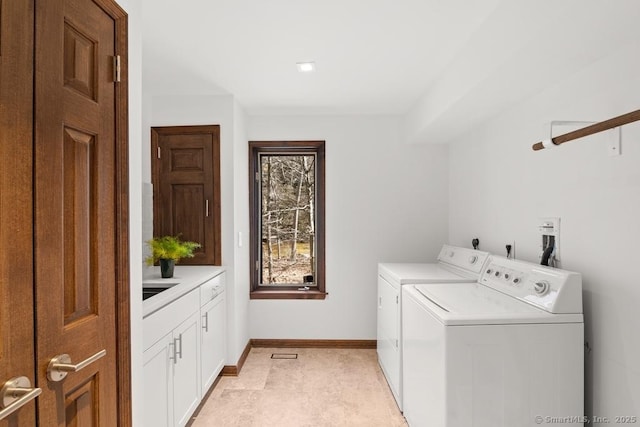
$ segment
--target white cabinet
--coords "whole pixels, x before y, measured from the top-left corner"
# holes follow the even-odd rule
[[[206,304],[201,309],[201,352],[202,356],[201,361],[201,393],[203,397],[212,385],[224,366],[225,356],[226,315],[225,304],[225,294],[223,290],[220,294]]]
[[[153,340],[159,335],[163,336],[144,351],[145,411],[145,425],[154,426],[185,426],[201,399],[199,363],[200,359],[199,332],[199,291],[196,289],[145,319],[143,323],[143,331]]]
[[[144,373],[144,426],[185,426],[207,392],[224,366],[226,339],[225,281],[223,273],[201,284],[155,311],[143,319]]]
[[[144,394],[144,417],[146,426],[163,427],[167,427],[172,425],[173,415],[173,375],[172,362],[170,359],[173,355],[173,334],[169,333],[144,352],[144,383],[145,387]]]
[[[401,378],[401,356],[399,339],[400,331],[400,309],[399,311],[400,297],[399,286],[394,286],[379,274],[378,279],[378,302],[377,325],[377,350],[379,362],[383,370],[395,398],[401,409],[401,388],[400,384]]]
[[[175,355],[172,360],[173,364],[173,383],[174,425],[179,426],[185,426],[197,408],[201,399],[199,361],[200,363],[199,326],[199,313],[195,312],[187,320],[174,330],[174,351]]]

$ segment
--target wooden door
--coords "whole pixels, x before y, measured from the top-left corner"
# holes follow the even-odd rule
[[[152,127],[152,179],[154,190],[154,236],[173,235],[180,235],[181,239],[200,243],[202,247],[196,252],[194,257],[181,260],[181,264],[204,264],[221,265],[220,214],[220,152],[219,125],[203,126]]]
[[[0,233],[0,386],[14,377],[25,376],[35,385],[33,324],[32,185],[32,166],[33,44],[33,0],[5,0],[0,3]],[[35,422],[35,403],[31,402],[0,422],[0,426],[33,426]]]
[[[103,0],[45,0],[36,3],[35,106],[35,195],[35,259],[37,371],[38,382],[43,391],[38,403],[38,423],[49,426],[105,426],[128,425],[126,409],[118,416],[118,393],[129,395],[127,382],[119,389],[123,376],[116,369],[117,354],[116,339],[118,324],[129,323],[118,317],[117,305],[126,302],[117,296],[123,278],[121,270],[128,265],[123,259],[121,241],[126,235],[120,215],[126,211],[126,198],[122,198],[123,186],[123,138],[121,118],[122,105],[117,97],[114,64],[117,46],[122,46],[122,35],[118,28],[126,14],[113,3]],[[70,364],[78,364],[104,350],[105,355],[62,379],[48,368],[53,357],[66,354]]]

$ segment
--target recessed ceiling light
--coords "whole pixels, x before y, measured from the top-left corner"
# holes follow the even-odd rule
[[[311,72],[315,71],[315,63],[313,62],[297,62],[296,65],[299,72]]]

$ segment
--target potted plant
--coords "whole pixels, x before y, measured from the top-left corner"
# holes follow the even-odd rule
[[[162,278],[169,278],[173,277],[174,264],[183,258],[194,257],[194,250],[202,246],[198,242],[182,241],[176,236],[163,236],[156,237],[146,242],[151,251],[151,255],[146,258],[146,262],[149,266],[153,265],[158,261],[160,265]]]

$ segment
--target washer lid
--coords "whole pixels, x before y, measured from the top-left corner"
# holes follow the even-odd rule
[[[478,275],[468,273],[463,276],[464,272],[456,271],[449,267],[440,263],[381,263],[378,267],[379,274],[389,281],[401,284],[429,283],[462,282],[468,281],[473,282],[477,281]]]
[[[488,287],[477,283],[448,283],[444,284],[413,285],[404,290],[428,310],[441,322],[446,325],[477,325],[538,323],[574,323],[583,321],[582,314],[554,314],[545,311]]]
[[[396,284],[444,282],[476,282],[486,263],[490,253],[444,244],[439,254],[437,263],[378,263],[378,273],[388,281]]]

